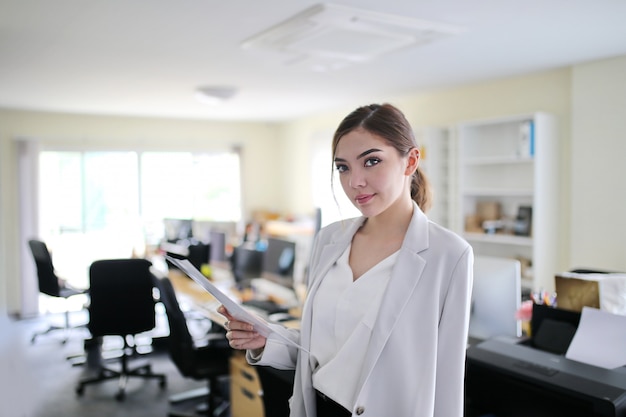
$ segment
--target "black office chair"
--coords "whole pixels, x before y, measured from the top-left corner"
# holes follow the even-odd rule
[[[66,300],[76,295],[85,294],[88,290],[73,288],[68,285],[56,275],[51,255],[45,243],[39,240],[31,239],[28,243],[36,265],[39,291],[51,297],[61,298]],[[34,343],[37,337],[54,331],[61,330],[65,332],[65,336],[62,340],[62,344],[67,341],[67,335],[70,329],[69,309],[65,307],[64,314],[64,326],[60,326],[50,325],[46,330],[35,333],[31,339],[31,343]]]
[[[129,377],[157,379],[161,388],[166,387],[166,375],[152,372],[150,363],[144,360],[136,361],[139,355],[136,349],[135,336],[154,329],[156,325],[154,296],[155,278],[150,271],[151,263],[144,259],[115,259],[94,261],[90,267],[90,299],[88,328],[95,339],[113,335],[122,337],[124,343],[120,359],[121,369],[108,368],[102,363],[98,365],[97,376],[81,379],[76,388],[76,393],[82,396],[86,385],[119,378],[119,389],[115,399],[124,400],[126,383]],[[138,363],[131,365],[131,360]]]
[[[160,300],[165,306],[169,327],[168,345],[171,358],[182,375],[197,380],[207,380],[207,390],[202,390],[200,394],[203,403],[190,414],[186,411],[179,413],[171,408],[169,417],[196,415],[221,416],[230,408],[227,396],[219,392],[219,377],[229,375],[229,359],[232,352],[225,337],[224,333],[214,333],[212,338],[208,338],[206,345],[200,346],[190,333],[185,316],[181,310],[171,281],[167,277],[159,279]],[[170,399],[171,404],[199,398],[195,395],[191,398],[184,395],[177,395]]]

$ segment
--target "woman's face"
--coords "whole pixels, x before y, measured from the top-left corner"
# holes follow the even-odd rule
[[[337,144],[334,161],[344,192],[354,205],[366,217],[374,217],[384,212],[403,198],[410,198],[409,190],[411,177],[416,168],[419,155],[417,150],[412,150],[408,156],[402,157],[396,149],[388,144],[384,139],[363,129],[356,129],[343,136]]]

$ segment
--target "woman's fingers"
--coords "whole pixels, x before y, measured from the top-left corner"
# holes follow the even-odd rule
[[[265,344],[266,339],[254,330],[254,326],[248,323],[236,319],[228,313],[227,309],[222,305],[216,310],[227,319],[223,325],[227,331],[226,336],[230,346],[235,349],[255,349],[262,348]]]
[[[256,349],[265,346],[265,338],[255,331],[252,325],[240,321],[234,320],[228,322],[228,330],[226,334],[230,346],[235,349]]]
[[[247,332],[253,332],[254,330],[254,326],[246,322],[241,321],[234,319],[232,319],[227,322],[228,327],[226,328],[229,330],[237,330]]]
[[[265,344],[265,338],[259,334],[255,332],[245,331],[229,331],[226,336],[229,341],[230,346],[235,349],[257,349],[263,347]]]
[[[227,309],[222,305],[220,305],[217,309],[216,311],[220,314],[224,316],[229,320],[233,319],[232,318]]]

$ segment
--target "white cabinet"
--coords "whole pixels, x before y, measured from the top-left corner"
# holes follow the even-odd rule
[[[483,255],[528,259],[530,263],[522,278],[522,286],[532,289],[554,289],[554,276],[558,271],[558,203],[559,167],[558,140],[553,116],[543,113],[533,113],[514,117],[467,122],[457,125],[455,135],[458,169],[455,186],[456,202],[455,216],[450,227],[465,237],[473,247],[476,254]],[[530,214],[529,221],[524,220]]]

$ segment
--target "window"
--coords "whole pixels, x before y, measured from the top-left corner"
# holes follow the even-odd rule
[[[40,153],[39,209],[40,234],[54,252],[55,267],[75,285],[87,286],[87,270],[93,260],[106,258],[129,257],[133,252],[142,254],[146,244],[156,245],[164,235],[163,218],[177,218],[227,222],[238,222],[241,217],[241,196],[239,155],[235,152],[207,154],[184,152],[62,152],[46,151]]]
[[[239,221],[241,216],[241,208],[239,156],[235,153],[213,154],[170,153],[146,152],[141,154],[141,189],[142,215],[147,218],[190,218],[215,221]]]

